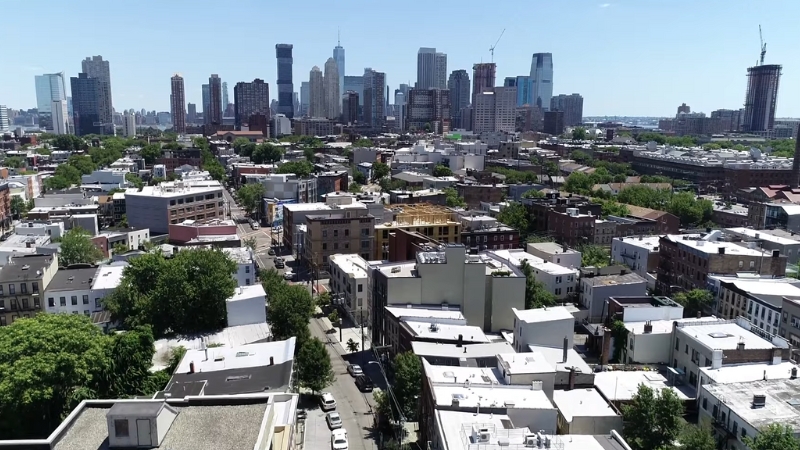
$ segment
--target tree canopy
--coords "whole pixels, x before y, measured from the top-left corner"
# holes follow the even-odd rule
[[[587,133],[585,129],[581,127],[577,127],[572,130],[572,139],[575,140],[583,140],[587,139]]]
[[[696,425],[687,424],[682,431],[679,440],[681,447],[688,450],[717,450],[717,442],[711,429],[706,425],[694,426]]]
[[[437,164],[434,168],[432,173],[434,177],[441,177],[452,176],[453,172],[450,168],[446,166],[441,164]]]
[[[713,214],[713,203],[709,200],[697,198],[692,192],[683,191],[675,193],[669,189],[654,189],[648,186],[634,185],[621,190],[617,197],[619,202],[668,212],[678,217],[682,226],[698,225],[709,221]]]
[[[800,450],[800,442],[794,436],[794,432],[791,426],[779,423],[773,423],[764,428],[759,431],[755,438],[745,437],[745,444],[752,450]]]
[[[63,150],[85,150],[89,147],[85,140],[75,135],[64,134],[62,135],[57,135],[52,139],[52,144],[56,149]]]
[[[509,204],[501,209],[497,217],[499,222],[517,230],[520,235],[520,239],[524,240],[532,230],[532,219],[524,205],[517,202],[509,202]]]
[[[635,450],[666,450],[672,448],[672,444],[677,440],[682,430],[684,406],[682,400],[670,389],[662,389],[657,392],[644,384],[640,384],[630,403],[622,407],[625,437],[629,445]]]
[[[59,255],[59,264],[64,267],[74,264],[95,264],[103,258],[103,253],[91,240],[90,234],[85,230],[79,227],[75,227],[66,232],[62,237]]]
[[[300,349],[310,337],[308,325],[315,308],[311,295],[304,286],[286,284],[280,275],[273,271],[277,277],[268,271],[262,271],[262,283],[267,293],[270,310],[267,320],[275,340],[282,340],[294,336],[298,338],[296,348]]]
[[[609,265],[610,255],[609,251],[604,247],[592,244],[587,244],[579,247],[579,249],[582,255],[582,266],[587,267],[604,267]]]
[[[446,197],[446,205],[449,207],[459,207],[463,208],[467,206],[467,205],[464,199],[458,195],[458,193],[456,189],[452,187],[448,187],[443,189],[443,191]]]
[[[254,214],[258,209],[262,198],[265,192],[264,186],[260,183],[249,183],[240,187],[236,194],[237,197],[243,209],[250,214]]]
[[[299,160],[297,161],[292,161],[286,162],[282,164],[278,167],[277,173],[282,174],[292,173],[296,175],[300,178],[306,178],[315,170],[312,164],[306,160]]]
[[[148,144],[139,151],[140,156],[145,159],[145,163],[149,165],[154,163],[158,158],[161,158],[162,154],[162,150],[160,144]]]
[[[687,292],[680,292],[674,295],[672,299],[684,307],[684,317],[694,317],[699,312],[704,312],[706,308],[710,307],[713,302],[713,294],[707,290],[703,289],[694,289]]]
[[[536,280],[533,269],[530,265],[527,260],[523,260],[521,268],[526,277],[525,304],[525,309],[531,309],[552,306],[556,304],[556,297],[546,289],[544,283]]]
[[[252,162],[256,164],[273,163],[281,161],[283,155],[283,151],[281,147],[270,143],[263,143],[256,146],[255,147],[250,155]]]
[[[357,148],[364,147],[368,148],[373,147],[373,141],[367,138],[360,138],[353,143],[352,147]]]
[[[372,175],[373,181],[381,180],[382,179],[390,174],[390,169],[388,165],[384,163],[380,162],[375,162],[372,167]]]
[[[358,170],[353,170],[353,181],[361,185],[367,184],[367,180],[365,174]]]
[[[298,379],[300,386],[309,389],[314,393],[320,392],[335,381],[335,377],[332,367],[330,357],[325,345],[322,341],[315,337],[304,342],[297,355]]]
[[[422,368],[420,357],[410,351],[406,352],[400,353],[395,356],[392,367],[393,368],[395,381],[393,388],[394,395],[403,411],[403,415],[410,421],[415,421],[417,417],[418,407],[417,403],[421,394],[422,376]]]
[[[179,251],[172,259],[166,259],[159,253],[148,253],[132,260],[129,266],[125,268],[120,285],[112,294],[104,299],[104,306],[127,327],[147,324],[152,325],[154,334],[159,337],[171,333],[183,335],[215,331],[224,327],[227,323],[226,300],[233,295],[237,284],[233,276],[238,266],[224,253],[217,249],[192,249]]]

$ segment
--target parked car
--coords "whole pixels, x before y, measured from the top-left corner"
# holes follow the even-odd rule
[[[347,434],[344,429],[337,429],[332,432],[331,441],[331,445],[333,450],[348,450],[348,445]]]
[[[374,385],[370,378],[366,375],[361,375],[356,378],[355,383],[359,390],[363,392],[372,392],[374,388]]]
[[[340,416],[338,412],[333,411],[326,414],[326,420],[330,429],[332,430],[337,429],[342,427],[342,421]]]
[[[269,256],[275,256],[276,253],[274,249],[273,248],[269,248],[268,253]]]
[[[286,270],[288,271],[285,271],[283,276],[285,280],[293,280],[294,278],[294,273],[290,270]]]
[[[320,401],[321,409],[325,411],[335,410],[337,405],[335,400],[331,394],[326,392],[327,393],[323,393],[320,397]]]
[[[260,228],[259,224],[257,222],[253,222],[251,225],[252,229],[255,230],[259,230]]]
[[[276,259],[275,264],[274,263],[276,269],[282,269],[286,266],[285,265],[283,262]]]
[[[350,375],[354,377],[356,377],[363,374],[363,371],[360,365],[355,364],[351,364],[347,366],[347,370]]]

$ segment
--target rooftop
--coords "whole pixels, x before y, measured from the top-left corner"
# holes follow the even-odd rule
[[[319,202],[315,203],[285,203],[282,205],[284,209],[286,209],[292,212],[305,211],[315,211],[328,210],[333,209],[325,203]]]
[[[619,415],[616,412],[595,388],[586,388],[584,389],[562,390],[555,390],[553,393],[553,402],[564,417],[567,422],[571,422],[574,417],[611,417]]]
[[[124,270],[129,264],[121,262],[116,262],[110,265],[103,265],[99,267],[93,282],[91,289],[95,290],[102,289],[114,289],[120,285]]]
[[[433,386],[433,396],[437,407],[474,408],[478,406],[483,408],[536,409],[556,409],[541,388],[541,384],[536,384],[534,389],[531,385],[504,385],[500,387],[466,386],[449,386],[437,385]]]
[[[126,198],[136,196],[176,197],[184,196],[188,194],[211,193],[221,192],[222,186],[219,181],[210,180],[198,181],[186,181],[164,182],[156,186],[144,186],[141,191],[135,188],[130,188],[125,191]]]
[[[480,343],[487,343],[491,341],[485,334],[480,327],[475,326],[444,324],[414,321],[404,321],[410,330],[413,336],[424,339],[447,340],[457,341],[460,335],[465,342]]]
[[[173,348],[182,346],[189,350],[198,350],[210,344],[219,344],[225,347],[233,347],[262,342],[267,342],[271,335],[269,327],[266,323],[259,323],[232,327],[228,327],[216,333],[206,335],[186,336],[177,337],[172,339],[160,339],[155,342],[155,353],[153,357],[153,370],[160,370],[166,368]]]
[[[456,321],[465,321],[465,318],[459,308],[449,309],[444,309],[440,306],[435,306],[427,307],[419,305],[412,305],[400,305],[386,306],[385,311],[398,319],[403,318],[418,318],[441,319],[446,319]]]
[[[529,248],[533,248],[542,252],[553,255],[558,254],[574,254],[579,253],[575,250],[570,248],[565,248],[565,246],[552,242],[543,242],[541,243],[529,243],[528,246]]]
[[[417,277],[418,275],[415,262],[404,262],[400,263],[381,264],[376,268],[387,277],[392,278],[400,278]]]
[[[694,339],[709,349],[714,350],[735,350],[740,342],[745,344],[745,349],[772,349],[777,347],[774,344],[742,327],[735,322],[729,321],[720,321],[715,323],[704,322],[700,322],[696,325],[689,323],[684,326],[679,326],[678,330],[687,336]]]
[[[773,423],[778,423],[790,426],[797,432],[800,428],[800,379],[786,380],[763,380],[745,383],[703,385],[706,391],[730,408],[731,412],[755,428],[759,429]],[[755,395],[763,395],[766,399],[764,407],[754,408],[753,403]]]
[[[35,247],[44,245],[50,242],[50,236],[44,235],[32,235],[12,234],[4,241],[0,243],[0,250],[11,251],[18,251],[25,252],[29,250],[31,253],[35,251]]]
[[[713,369],[709,367],[699,369],[701,374],[713,382],[721,384],[738,383],[745,383],[762,380],[789,379],[792,373],[792,369],[798,369],[797,365],[788,361],[784,361],[778,364],[762,363],[749,363],[733,365],[724,365],[717,369]]]
[[[87,268],[78,268],[68,269],[60,268],[53,277],[47,287],[47,292],[86,290],[92,289],[93,281],[99,270],[99,267],[89,267]]]
[[[233,296],[227,299],[227,302],[232,302],[245,300],[249,300],[253,298],[258,297],[264,298],[266,303],[266,293],[262,284],[253,284],[255,285],[241,286],[237,287],[235,291]]]
[[[707,322],[715,319],[712,317],[703,317],[699,319],[695,317],[691,318],[684,318],[676,320],[653,320],[649,322],[652,327],[652,331],[647,334],[659,334],[672,333],[674,325],[677,322],[681,323],[702,322]],[[644,334],[644,329],[646,322],[625,322],[625,326],[628,331],[635,334]]]
[[[504,384],[502,375],[497,367],[480,367],[454,366],[432,365],[423,359],[424,373],[431,382],[437,384],[462,384],[470,379],[470,385],[493,385]]]
[[[550,363],[541,353],[531,352],[525,353],[505,353],[497,355],[498,363],[503,369],[504,372],[510,375],[549,373],[555,373],[556,369]]]
[[[252,264],[254,259],[253,253],[249,248],[245,247],[226,247],[221,249],[231,259],[238,264]]]
[[[517,310],[516,308],[512,308],[512,312],[519,321],[530,323],[563,320],[574,320],[573,315],[565,307],[559,306],[554,307],[549,307],[524,310]]]
[[[592,369],[578,352],[572,348],[567,349],[567,360],[563,361],[563,347],[552,347],[536,345],[529,345],[528,348],[530,352],[538,353],[551,365],[556,368],[556,372],[569,372],[573,367],[577,373],[586,374],[594,373]]]
[[[648,252],[658,252],[657,247],[658,249],[661,236],[655,235],[653,236],[636,236],[620,237],[616,237],[612,240],[623,242],[627,245],[630,245],[644,249],[647,249]]]
[[[685,239],[677,235],[669,235],[663,237],[681,246],[685,246],[698,252],[708,255],[718,254],[720,249],[724,249],[725,254],[729,255],[746,256],[771,256],[771,251],[762,252],[762,251],[741,246],[731,242],[706,240],[702,239]]]
[[[642,277],[635,273],[627,273],[622,275],[618,274],[612,275],[601,275],[590,277],[584,277],[583,279],[588,285],[593,287],[614,285],[625,284],[646,283],[646,282]]]
[[[338,266],[340,270],[354,278],[367,278],[367,269],[368,263],[359,254],[336,254],[329,257],[330,264]]]
[[[10,259],[8,263],[0,271],[0,282],[12,282],[24,280],[34,280],[41,278],[43,270],[53,264],[53,255],[29,255],[27,256],[17,256]]]
[[[606,398],[610,401],[618,401],[623,402],[630,401],[637,392],[640,384],[643,384],[655,390],[670,389],[674,391],[681,400],[695,399],[694,388],[686,385],[672,386],[664,376],[655,371],[609,371],[607,372],[600,372],[595,374],[595,388]]]
[[[459,347],[454,344],[433,343],[425,342],[413,341],[412,346],[413,352],[417,355],[423,357],[462,358],[468,359],[475,358],[485,358],[494,357],[499,354],[504,353],[511,353],[514,351],[512,345],[507,342],[497,342],[481,344],[472,344]]]

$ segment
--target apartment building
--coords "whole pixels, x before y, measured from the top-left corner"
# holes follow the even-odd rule
[[[582,254],[579,252],[564,245],[557,244],[553,242],[544,242],[540,243],[528,243],[526,247],[527,253],[531,254],[546,261],[565,267],[579,269],[582,265]]]
[[[222,192],[223,188],[219,181],[203,181],[187,182],[179,181],[177,182],[163,182],[156,186],[146,186],[140,191],[136,189],[128,189],[125,194],[126,213],[129,226],[142,229],[149,228],[152,234],[169,234],[169,225],[181,223],[188,220],[200,220],[208,218],[224,218],[227,210]]]
[[[257,267],[253,250],[247,247],[229,247],[221,249],[229,258],[237,264],[237,270],[234,276],[239,287],[248,286],[255,284],[257,275]]]
[[[581,293],[579,299],[580,305],[588,310],[588,321],[594,323],[603,322],[608,315],[607,302],[608,297],[631,296],[646,296],[646,281],[636,273],[629,272],[627,268],[622,268],[618,266],[610,266],[599,269],[582,271],[581,278]]]
[[[659,246],[660,236],[632,236],[630,237],[618,237],[613,239],[611,245],[611,257],[614,262],[628,266],[634,272],[646,280],[650,288],[655,288],[655,279],[659,261]]]
[[[8,263],[0,271],[0,326],[8,325],[20,318],[28,318],[43,310],[41,295],[46,291],[58,268],[57,258],[53,255],[25,255],[10,258]]]
[[[547,231],[548,235],[553,237],[556,241],[565,243],[571,246],[577,246],[594,240],[596,220],[597,216],[581,213],[579,208],[567,208],[563,212],[552,210],[548,211],[548,227]]]
[[[792,347],[800,347],[800,299],[785,298],[783,302],[782,315],[780,330],[780,335],[791,343]]]
[[[796,264],[800,258],[800,240],[790,238],[793,236],[785,237],[771,234],[769,230],[764,231],[741,227],[723,229],[723,234],[746,243],[751,247],[770,251],[779,250],[781,255],[786,255],[788,264]]]
[[[328,270],[331,256],[340,253],[355,253],[367,260],[372,253],[375,237],[375,217],[370,214],[369,210],[363,207],[343,207],[317,214],[310,214],[305,217],[306,227],[304,249],[304,257],[315,270]]]
[[[375,244],[371,258],[366,259],[388,260],[390,235],[394,230],[401,229],[419,232],[443,244],[461,242],[461,225],[455,212],[445,206],[425,204],[410,204],[394,208],[391,219],[375,225]]]
[[[299,178],[293,174],[270,174],[257,179],[264,187],[264,198],[273,198],[281,200],[294,200],[300,203],[307,203],[316,201],[318,197],[317,183],[317,179],[313,177],[309,178]]]
[[[368,304],[368,262],[362,257],[356,254],[335,254],[329,257],[329,270],[330,276],[329,285],[332,296],[337,304],[341,305],[353,323],[367,325],[372,314]]]
[[[93,282],[99,272],[98,267],[83,267],[79,268],[61,268],[55,274],[44,293],[44,297],[47,301],[44,308],[47,313],[61,313],[82,314],[89,317],[93,312],[102,311],[103,307],[98,298],[95,302],[92,290]]]
[[[577,293],[577,285],[579,270],[575,268],[569,268],[552,262],[546,261],[541,258],[528,253],[521,249],[514,250],[492,250],[487,252],[494,258],[521,269],[525,261],[531,268],[532,274],[535,280],[542,283],[544,289],[550,293],[558,300],[568,300]]]
[[[734,319],[738,317],[745,317],[754,325],[772,334],[779,334],[782,330],[782,320],[783,306],[788,300],[795,299],[800,300],[800,280],[793,278],[776,278],[770,275],[759,275],[751,273],[741,273],[733,275],[708,275],[708,288],[714,295],[713,311],[716,316],[728,319]]]
[[[514,249],[519,248],[519,232],[516,230],[497,221],[498,219],[482,214],[460,214],[459,217],[462,225],[461,238],[462,243],[468,248],[475,251],[494,250]]]
[[[469,208],[479,208],[482,201],[483,202],[499,203],[505,198],[508,192],[508,186],[501,184],[477,184],[457,183],[455,187],[459,197],[463,198]]]
[[[534,232],[541,233],[545,233],[556,228],[549,223],[551,216],[550,211],[555,211],[566,214],[568,208],[573,208],[577,209],[579,215],[594,216],[592,220],[600,217],[602,208],[601,204],[593,203],[586,197],[579,196],[561,197],[558,192],[546,193],[545,198],[523,198],[521,201],[531,215],[532,215]],[[586,218],[574,219],[561,217],[561,221],[589,221]],[[589,232],[592,227],[588,227],[586,237],[591,239],[593,235]]]

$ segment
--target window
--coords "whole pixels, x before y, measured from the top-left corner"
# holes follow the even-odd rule
[[[325,250],[327,250],[327,243],[323,243],[322,245],[322,249]]]
[[[357,292],[363,292],[363,286],[362,284],[358,284],[357,288]]]
[[[52,308],[53,307],[55,307],[55,302],[54,298],[50,297],[49,299],[48,297],[48,306]]]
[[[82,297],[82,303],[85,305],[89,304],[89,298],[88,294],[84,294]]]
[[[705,410],[707,410],[707,399],[704,397],[702,400],[702,408]]]
[[[66,297],[60,297],[60,306],[66,306]]]
[[[35,293],[39,293],[39,291],[38,282],[33,282],[31,283],[32,287],[32,292]]]
[[[688,344],[686,344],[685,347],[685,354],[689,354],[688,349]]]
[[[561,295],[561,288],[556,288],[555,290],[555,294],[556,296]]]
[[[750,261],[749,263],[749,267],[750,269],[754,269],[755,267],[755,263],[754,261]]]
[[[740,269],[743,268],[744,263],[742,262],[744,261],[739,261],[738,264],[738,266]]]
[[[27,294],[27,285],[24,283],[20,283],[20,290],[22,294]]]
[[[556,284],[558,284],[562,283],[562,276],[558,276],[554,279],[556,280]]]
[[[37,309],[41,309],[40,300],[37,296],[35,299],[34,297],[34,308]]]
[[[11,310],[17,310],[17,300],[15,299],[11,299]]]
[[[338,242],[335,242],[334,245],[334,250],[338,250]]]
[[[338,237],[338,230],[333,230],[333,237]]]
[[[250,279],[248,277],[246,280],[246,285],[250,286],[248,285],[252,284],[250,283]]]
[[[78,303],[77,296],[71,296],[71,305],[77,305]]]
[[[347,237],[349,236],[349,229],[345,229],[344,232],[344,236]]]
[[[327,230],[323,230],[323,238],[326,238],[328,234]]]
[[[9,284],[9,295],[14,295],[15,293],[15,285],[11,284]]]
[[[96,308],[100,308],[101,306],[100,298],[95,298],[95,306]]]
[[[24,309],[28,309],[29,307],[29,302],[27,298],[23,298],[22,301],[22,308]]]
[[[129,437],[129,432],[128,427],[129,423],[127,419],[115,419],[114,422],[115,437]]]
[[[675,349],[676,351],[679,350],[679,345],[680,343],[679,338],[676,338]]]

